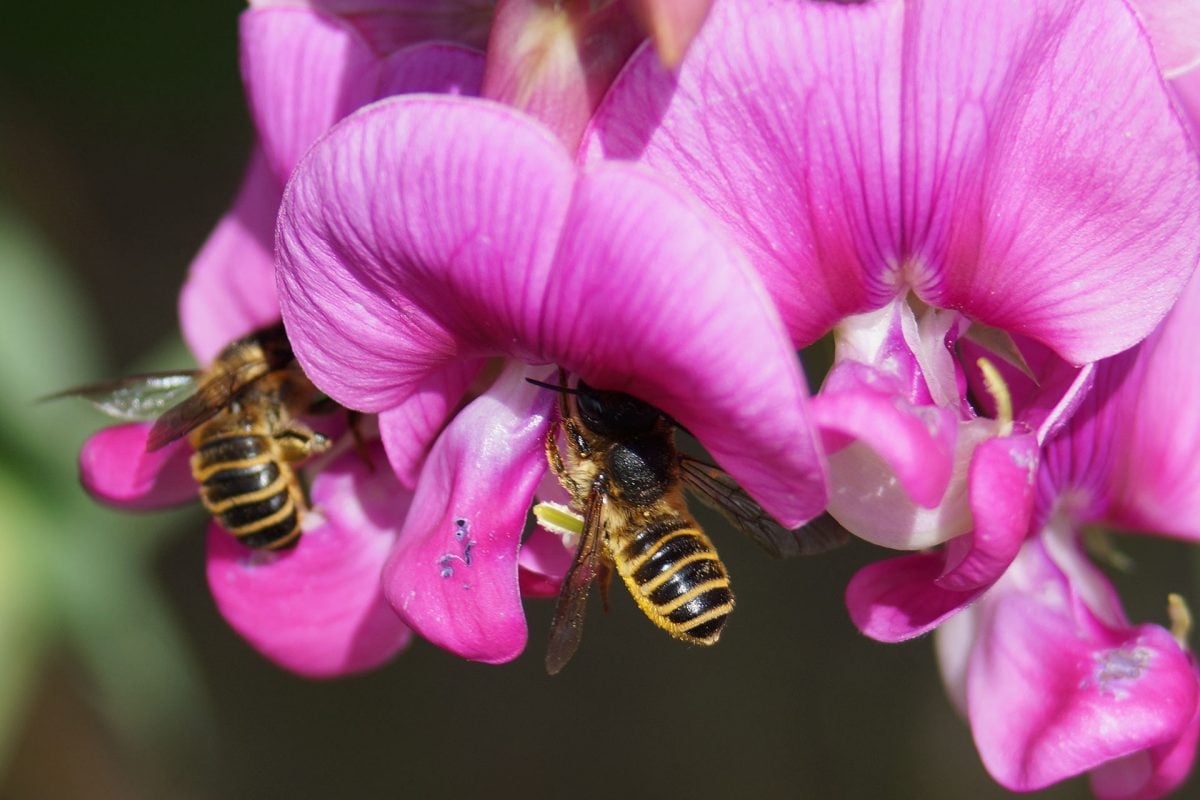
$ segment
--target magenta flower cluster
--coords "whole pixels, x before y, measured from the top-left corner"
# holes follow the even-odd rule
[[[1191,280],[1200,252],[1200,12],[1183,0],[1014,0],[1010,2],[749,0],[611,2],[331,0],[307,3],[254,3],[241,19],[242,73],[259,141],[240,194],[193,264],[179,306],[186,339],[202,363],[239,335],[282,317],[300,364],[322,393],[377,422],[373,470],[353,451],[311,469],[313,505],[298,546],[280,555],[249,552],[215,524],[209,530],[208,578],[221,613],[264,655],[302,675],[329,676],[376,667],[404,647],[414,633],[462,657],[496,664],[516,658],[527,642],[522,596],[553,596],[572,556],[557,537],[539,530],[521,539],[533,498],[553,493],[543,447],[555,397],[525,379],[552,380],[559,367],[594,386],[631,393],[677,419],[776,520],[795,527],[827,511],[857,537],[901,553],[861,569],[845,594],[852,621],[870,638],[893,643],[933,631],[948,693],[966,715],[985,766],[1005,788],[1030,791],[1087,772],[1097,797],[1129,800],[1166,795],[1189,774],[1200,735],[1200,671],[1188,648],[1180,603],[1173,629],[1129,621],[1112,586],[1082,549],[1089,524],[1200,541],[1200,284]],[[144,424],[97,433],[82,452],[84,485],[105,502],[145,508],[195,497],[186,441],[146,454]],[[835,363],[811,398],[795,351],[831,336]]]

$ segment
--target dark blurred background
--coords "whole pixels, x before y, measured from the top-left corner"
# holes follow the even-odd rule
[[[853,631],[841,595],[855,568],[882,555],[861,543],[826,558],[777,564],[715,521],[708,525],[733,576],[740,606],[719,646],[702,652],[676,643],[648,624],[621,590],[607,616],[594,607],[581,653],[561,676],[548,679],[541,664],[551,602],[529,602],[531,644],[519,661],[500,667],[466,663],[419,641],[387,667],[365,676],[329,682],[304,681],[267,664],[225,625],[212,604],[203,576],[203,517],[197,508],[166,514],[122,515],[90,504],[74,481],[74,454],[87,432],[104,422],[81,404],[33,405],[30,399],[57,388],[140,369],[190,366],[177,338],[175,301],[187,264],[235,192],[251,139],[237,67],[236,22],[243,4],[230,0],[180,2],[22,4],[10,10],[0,60],[0,542],[0,795],[11,798],[372,796],[643,797],[999,798],[1007,796],[983,772],[966,727],[945,699],[928,639],[894,647],[873,643]],[[1196,549],[1163,541],[1121,541],[1138,570],[1117,579],[1132,619],[1163,622],[1169,590],[1198,599]],[[1079,778],[1037,797],[1090,797]]]

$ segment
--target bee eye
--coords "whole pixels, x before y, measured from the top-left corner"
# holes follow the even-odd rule
[[[587,427],[598,434],[607,436],[639,434],[651,430],[662,415],[659,410],[625,393],[596,390],[580,380],[576,400],[580,416]]]
[[[578,394],[576,398],[577,408],[581,418],[587,427],[597,432],[601,432],[608,427],[607,422],[608,413],[605,404],[596,391],[580,382]]]

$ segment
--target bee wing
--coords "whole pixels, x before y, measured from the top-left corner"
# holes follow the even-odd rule
[[[851,535],[828,514],[823,514],[801,527],[789,530],[770,517],[729,475],[719,468],[684,455],[679,455],[679,461],[683,482],[696,494],[709,505],[721,512],[741,531],[775,558],[820,554],[844,545]]]
[[[571,659],[580,643],[590,587],[598,575],[604,526],[604,513],[607,497],[601,492],[593,490],[588,497],[579,545],[575,558],[564,579],[554,614],[545,662],[549,675],[557,674]]]
[[[241,365],[238,369],[219,372],[205,380],[195,392],[157,418],[150,432],[147,443],[147,451],[152,452],[187,434],[228,406],[240,391],[269,372],[271,367],[264,361],[255,361]]]
[[[113,380],[75,387],[40,398],[38,402],[67,397],[82,397],[106,414],[117,419],[128,421],[146,421],[158,418],[163,412],[196,389],[199,373],[192,371],[174,371],[149,373],[127,376]]]

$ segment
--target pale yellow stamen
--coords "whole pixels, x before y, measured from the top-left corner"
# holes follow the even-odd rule
[[[548,531],[560,536],[577,536],[583,532],[583,518],[565,506],[551,502],[540,502],[533,507],[533,513],[539,525]]]
[[[1170,593],[1168,597],[1168,617],[1170,621],[1170,628],[1172,635],[1182,649],[1186,650],[1192,626],[1192,616],[1190,610],[1182,596],[1176,593]]]
[[[997,435],[1006,436],[1012,432],[1013,426],[1013,409],[1011,395],[1006,383],[998,370],[992,362],[986,358],[981,357],[976,362],[983,374],[985,388],[994,399],[996,407]]]

